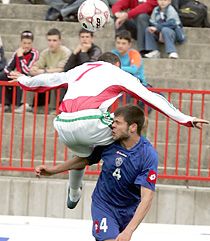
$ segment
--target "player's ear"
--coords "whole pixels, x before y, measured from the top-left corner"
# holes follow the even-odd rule
[[[118,60],[115,64],[115,66],[120,67],[121,67],[121,64]]]
[[[133,133],[137,131],[137,125],[138,124],[134,123],[130,125],[129,128],[130,132]]]

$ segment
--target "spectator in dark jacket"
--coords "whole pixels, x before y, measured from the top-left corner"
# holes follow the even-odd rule
[[[6,81],[10,80],[9,76],[11,72],[16,71],[23,74],[28,75],[31,68],[37,59],[38,59],[39,55],[38,51],[32,47],[33,41],[33,35],[31,31],[23,31],[21,34],[21,39],[19,48],[15,51],[13,55],[8,64],[0,74],[0,79]],[[13,89],[12,87],[8,87],[6,88],[5,99],[5,111],[9,110],[10,106],[12,102],[12,95]],[[19,106],[21,105],[22,91],[23,90],[18,87],[17,86],[16,93],[16,105]],[[32,111],[31,107],[32,103],[26,103],[26,111]],[[32,99],[31,95],[28,99]],[[30,93],[29,95],[26,95],[29,97]]]
[[[89,30],[81,29],[79,32],[79,43],[73,51],[73,52],[69,58],[64,68],[64,71],[67,71],[77,66],[86,62],[92,62],[97,61],[98,57],[100,56],[102,52],[100,48],[96,45],[92,42],[94,42],[94,38],[93,33],[88,31]]]
[[[144,41],[145,31],[149,24],[149,18],[155,6],[157,6],[157,0],[118,0],[112,7],[112,11],[116,19],[115,24],[116,30],[118,30],[125,29],[130,31],[132,35],[133,38],[137,40],[137,45],[138,49],[143,56],[145,53],[145,45]]]
[[[1,72],[4,68],[6,64],[6,58],[5,58],[3,45],[1,37],[0,38],[0,70]]]

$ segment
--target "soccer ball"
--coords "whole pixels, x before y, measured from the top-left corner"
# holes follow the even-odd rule
[[[109,9],[105,3],[103,1],[99,0],[87,0],[81,4],[78,10],[78,20],[83,28],[92,32],[95,32],[103,28],[105,24],[109,21],[110,17],[110,13]]]

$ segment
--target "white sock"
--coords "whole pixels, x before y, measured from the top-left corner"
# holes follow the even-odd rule
[[[69,194],[70,199],[72,202],[76,202],[80,199],[81,193],[81,189],[75,189],[77,190],[70,188],[70,196]]]
[[[76,202],[80,198],[81,192],[80,188],[82,185],[82,181],[84,174],[85,169],[81,169],[83,170],[71,170],[69,173],[69,179],[70,195],[70,200]]]

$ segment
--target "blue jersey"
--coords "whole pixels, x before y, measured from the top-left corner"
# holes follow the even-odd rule
[[[92,157],[98,160],[102,159],[103,163],[102,170],[92,196],[93,202],[101,203],[105,202],[106,203],[116,207],[127,207],[131,205],[137,205],[141,200],[140,194],[140,190],[141,186],[143,186],[154,191],[155,189],[155,184],[157,176],[158,156],[156,151],[146,138],[141,137],[139,141],[135,146],[128,150],[124,148],[117,142],[105,147],[102,153],[98,152],[93,153]]]

